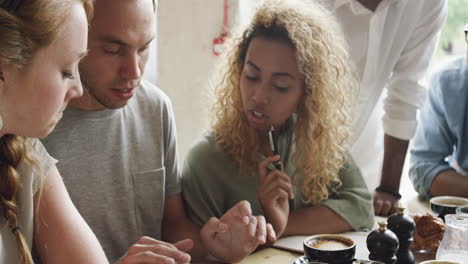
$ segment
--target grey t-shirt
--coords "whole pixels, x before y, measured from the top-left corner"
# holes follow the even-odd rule
[[[119,109],[95,111],[82,111],[69,107],[65,112],[62,120],[51,135],[42,141],[51,154],[59,160],[58,167],[72,200],[99,240],[109,260],[113,262],[122,256],[131,245],[135,243],[140,236],[146,235],[160,240],[165,197],[180,192],[179,175],[176,156],[176,130],[170,100],[163,92],[146,81],[142,81],[135,94],[125,107]]]
[[[20,186],[17,194],[18,218],[18,222],[20,229],[23,234],[30,249],[32,248],[33,235],[34,225],[33,227],[34,211],[34,196],[41,186],[50,168],[54,166],[56,162],[47,152],[42,145],[37,139],[32,139],[27,142],[30,151],[29,156],[34,159],[36,164],[34,165],[24,159],[18,166],[17,171],[20,176]],[[15,237],[8,226],[7,222],[2,213],[0,216],[0,263],[19,263],[18,250]],[[3,212],[3,207],[0,205],[0,211]]]

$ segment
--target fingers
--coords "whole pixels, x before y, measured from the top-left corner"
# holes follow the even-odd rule
[[[382,205],[381,214],[386,216],[387,215],[389,214],[391,209],[392,209],[393,205],[390,200],[384,200]]]
[[[200,230],[200,234],[203,240],[215,241],[219,235],[227,232],[230,228],[228,224],[224,223],[220,220],[215,217],[211,217],[208,221]]]
[[[181,251],[173,244],[161,241],[148,237],[141,237],[137,242],[128,249],[126,255],[122,259],[120,263],[180,263],[189,263],[191,258],[188,254]],[[188,248],[193,246],[193,242],[190,240],[184,240],[176,243],[176,244],[183,249]]]
[[[262,183],[265,178],[267,174],[267,166],[273,162],[277,161],[281,158],[280,157],[279,155],[273,155],[275,156],[268,157],[264,160],[258,164],[259,180],[260,183]]]
[[[249,223],[248,228],[248,233],[245,239],[245,243],[244,249],[247,253],[253,250],[259,245],[265,244],[268,238],[269,241],[276,241],[276,234],[271,224],[267,224],[264,216],[252,216]]]
[[[267,225],[266,223],[267,236],[269,241],[273,242],[276,241],[276,232],[275,232],[273,227],[269,222]]]
[[[246,238],[245,237],[244,250],[247,254],[248,253],[255,249],[258,245],[267,243],[266,242],[267,232],[267,226],[266,221],[264,216],[252,216],[250,220],[250,222],[247,228],[248,228],[248,232]]]
[[[293,190],[292,189],[292,185],[288,182],[286,182],[282,180],[277,180],[279,181],[274,182],[264,188],[263,193],[273,193],[271,192],[277,193],[281,193],[281,194],[285,193],[284,198],[287,200],[291,198]]]
[[[244,200],[240,202],[235,206],[236,210],[233,212],[235,212],[237,217],[245,224],[248,224],[249,222],[249,218],[252,214],[251,206],[249,202],[245,200]]]
[[[374,202],[374,206],[375,214],[381,216],[387,216],[392,208],[392,203],[386,200],[377,200]]]
[[[211,234],[209,235],[215,235],[215,233],[223,233],[229,230],[229,226],[221,221],[217,218],[215,217],[211,217],[205,225],[207,226]]]
[[[379,199],[377,200],[375,200],[374,203],[374,210],[376,215],[380,215],[380,214],[382,210],[383,205],[383,201]]]
[[[257,229],[257,218],[255,216],[251,216],[250,219],[249,224],[247,228],[248,228],[248,237],[252,238],[251,239],[255,237]]]
[[[251,207],[249,202],[244,200],[240,202],[227,211],[221,218],[221,219],[224,224],[226,219],[235,219],[246,225],[249,223],[249,218],[252,214],[252,212]]]
[[[244,246],[244,250],[245,252],[249,252],[253,250],[256,245],[256,241],[255,237],[257,226],[257,219],[255,216],[251,216],[250,219],[249,224],[247,227],[247,233],[245,238],[246,240]]]
[[[267,201],[272,201],[270,202],[265,204],[264,206],[268,206],[266,207],[269,208],[269,206],[288,201],[288,194],[285,190],[277,188],[271,190],[269,190],[271,191],[267,193],[266,192],[264,196]]]
[[[393,207],[393,205],[392,201],[388,200],[378,199],[374,201],[374,206],[375,214],[381,216],[387,216],[391,211]]]
[[[156,253],[149,251],[146,251],[135,254],[126,256],[117,263],[122,264],[144,264],[148,263],[148,264],[152,263],[165,264],[176,264],[176,261],[172,258],[165,256],[156,254]],[[189,262],[184,262],[187,263]]]
[[[277,170],[273,170],[275,171],[270,172],[264,181],[262,185],[259,185],[260,191],[260,192],[264,191],[263,192],[267,193],[271,191],[272,189],[279,188],[285,190],[287,193],[287,198],[292,199],[294,198],[293,188],[289,176]]]
[[[194,244],[193,240],[189,239],[186,239],[179,241],[173,244],[179,251],[186,252],[192,249],[194,245]]]
[[[374,195],[374,206],[375,214],[381,216],[386,216],[393,212],[394,211],[394,207],[398,200],[390,194],[383,192],[375,192]]]
[[[257,232],[256,230],[257,238],[257,243],[260,244],[265,244],[266,242],[267,236],[267,232],[266,221],[264,216],[257,216]]]

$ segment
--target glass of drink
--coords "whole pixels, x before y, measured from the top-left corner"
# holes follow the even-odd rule
[[[443,260],[457,262],[461,263],[465,263],[468,258],[468,215],[462,214],[448,214],[445,216],[446,230],[444,236],[438,249],[436,255],[436,260]]]

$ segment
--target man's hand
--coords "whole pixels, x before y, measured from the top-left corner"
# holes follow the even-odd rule
[[[290,177],[283,172],[276,169],[268,172],[267,167],[269,164],[278,160],[280,156],[276,155],[268,158],[258,164],[259,182],[257,192],[258,198],[265,213],[266,218],[273,226],[276,231],[278,236],[281,236],[287,224],[289,213],[289,205],[288,201],[294,197],[293,194],[292,185],[290,181]]]
[[[126,253],[116,264],[141,264],[145,263],[164,264],[173,264],[177,263],[181,264],[190,263],[191,258],[189,254],[185,253],[193,247],[193,241],[189,239],[182,240],[173,244],[153,239],[149,237],[143,236],[134,244],[128,249]]]
[[[374,206],[375,214],[379,216],[387,216],[396,212],[395,208],[398,201],[399,201],[396,197],[391,194],[384,192],[375,191],[374,194]]]
[[[276,241],[276,236],[271,224],[266,224],[264,216],[252,216],[250,204],[246,201],[241,201],[227,212],[219,220],[213,216],[203,227],[200,232],[203,243],[210,254],[220,260],[227,262],[237,262],[252,252],[259,245],[266,243],[268,238],[269,241]]]

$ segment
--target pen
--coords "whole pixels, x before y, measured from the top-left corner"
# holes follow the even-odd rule
[[[274,140],[273,134],[274,128],[272,125],[268,133],[270,145],[270,147],[272,151],[273,155],[277,155],[279,154],[277,148],[276,144]],[[282,170],[281,160],[279,160],[273,163],[276,169],[283,171]]]

